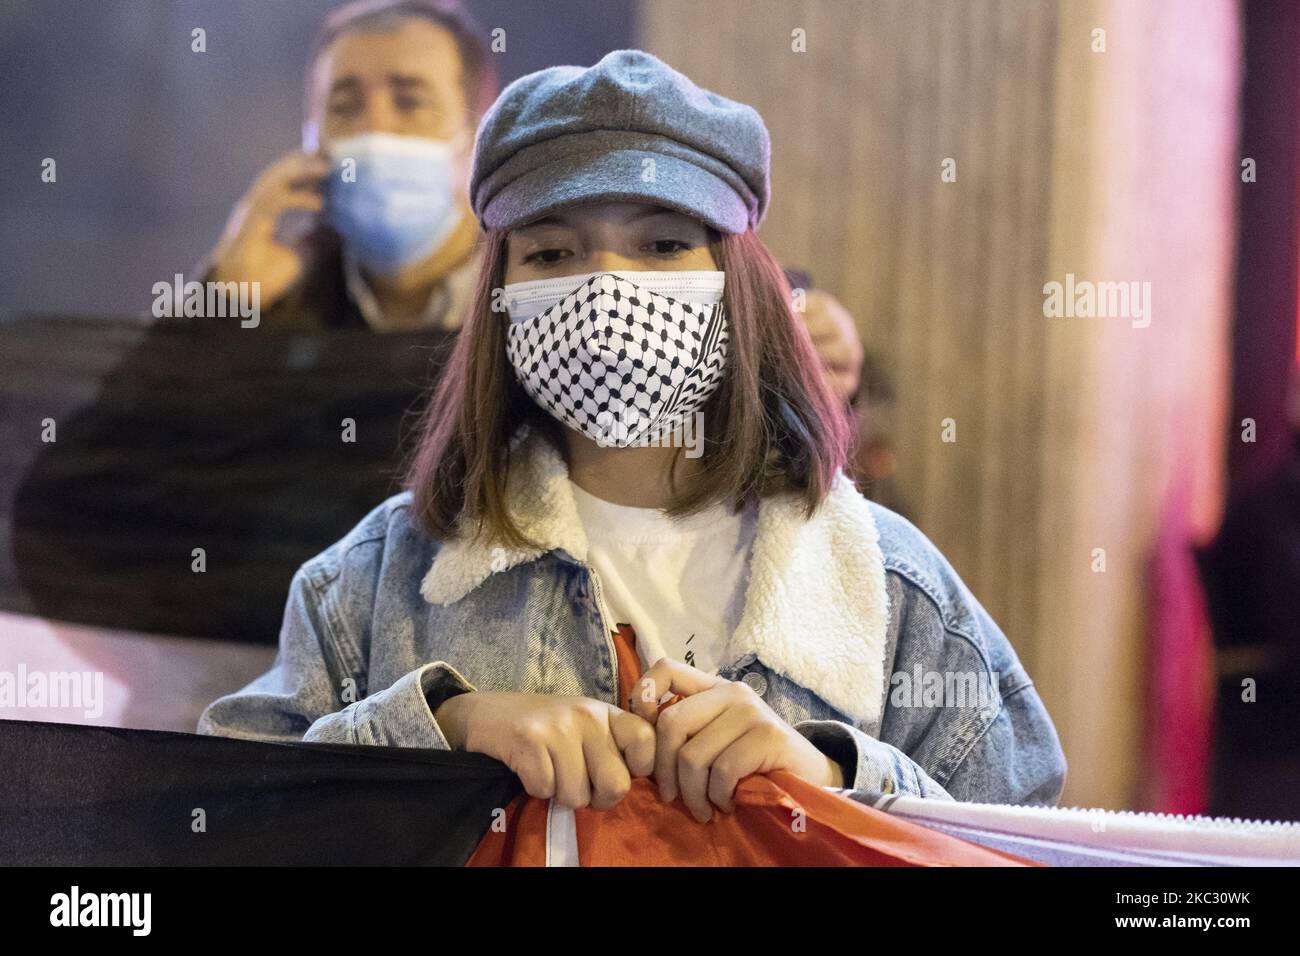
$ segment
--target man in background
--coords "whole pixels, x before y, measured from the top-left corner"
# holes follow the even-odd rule
[[[360,0],[331,12],[313,43],[306,79],[304,146],[270,164],[237,205],[203,272],[209,281],[260,282],[261,320],[279,328],[369,327],[379,331],[458,328],[479,271],[478,224],[468,204],[468,173],[477,123],[500,90],[485,32],[456,0]],[[859,389],[864,354],[851,316],[831,294],[815,289],[808,293],[804,316],[837,395],[847,402]],[[335,163],[344,157],[355,161],[355,181],[342,182]]]
[[[365,0],[336,9],[327,17],[313,44],[306,77],[304,148],[285,155],[266,168],[236,207],[209,261],[211,281],[260,281],[262,320],[278,327],[370,327],[381,331],[455,327],[478,273],[478,225],[469,208],[466,186],[477,121],[499,92],[496,73],[480,28],[458,4],[424,0]],[[330,174],[343,157],[355,162],[349,182]]]

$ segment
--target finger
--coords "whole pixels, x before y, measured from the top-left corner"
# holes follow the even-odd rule
[[[325,190],[326,176],[308,176],[296,177],[285,182],[276,194],[286,194],[290,195],[301,194],[323,194]]]
[[[310,166],[306,168],[282,168],[270,170],[264,177],[259,180],[253,191],[252,198],[255,203],[265,204],[277,201],[286,195],[298,193],[323,193],[326,178],[329,172],[329,167]]]
[[[318,181],[329,175],[333,167],[332,163],[324,157],[312,155],[302,155],[297,162],[286,169],[286,179],[291,181],[300,180]]]
[[[529,747],[508,764],[520,779],[525,790],[530,796],[545,799],[553,798],[555,791],[555,776],[553,762],[549,751],[544,747]]]
[[[815,298],[810,297],[805,313],[805,321],[814,342],[833,341],[843,342],[852,349],[856,349],[859,337],[853,317],[845,307],[832,297],[819,295]]]
[[[756,715],[742,707],[728,708],[693,735],[678,751],[677,764],[677,783],[683,801],[698,821],[706,822],[713,816],[710,800],[711,771],[715,760],[738,739],[748,733],[756,720]]]
[[[832,374],[831,379],[832,388],[839,400],[848,400],[857,390],[857,386],[856,379],[850,374]]]
[[[810,303],[808,308],[803,312],[804,322],[810,335],[815,341],[834,332],[834,327],[826,315],[820,308],[815,308]]]
[[[285,189],[266,193],[256,198],[245,207],[252,227],[265,227],[267,223],[274,223],[285,210],[301,208],[319,214],[323,212],[324,206],[323,192],[295,191]]]
[[[303,154],[299,151],[293,151],[282,156],[264,168],[258,175],[255,181],[255,189],[282,180],[297,166]]]
[[[320,179],[293,179],[272,185],[265,190],[261,198],[264,203],[282,203],[297,198],[308,196],[320,197],[325,193],[324,178]]]
[[[850,336],[851,322],[824,312],[810,310],[806,315],[806,323],[810,336],[815,342],[832,341],[846,341]]]
[[[556,777],[554,799],[567,808],[576,809],[587,806],[591,797],[591,786],[586,764],[582,740],[567,737],[554,740],[549,747]]]
[[[707,797],[711,804],[728,813],[734,813],[734,794],[739,783],[747,776],[773,769],[772,753],[777,744],[769,727],[763,724],[755,724],[737,738],[713,760],[710,770]]]
[[[306,177],[320,179],[329,173],[330,163],[321,157],[311,156],[298,152],[284,156],[263,170],[255,182],[254,192],[260,193],[279,188],[294,180]]]
[[[832,339],[828,339],[817,345],[817,351],[822,360],[834,368],[847,367],[853,360],[853,349],[841,338],[837,337]]]
[[[610,707],[610,731],[629,771],[633,776],[642,777],[651,775],[655,768],[656,733],[653,725],[635,714],[616,708]]]
[[[284,165],[276,168],[276,177],[288,180],[303,178],[312,179],[319,179],[329,174],[333,165],[328,158],[319,154],[311,154],[300,153],[289,156]]]
[[[677,771],[678,752],[688,739],[717,717],[724,710],[738,701],[736,697],[726,686],[719,686],[684,699],[661,712],[656,727],[655,778],[659,787],[661,799],[671,803],[678,795]]]
[[[282,211],[290,209],[300,209],[318,213],[323,211],[324,203],[324,198],[321,194],[303,193],[293,193],[286,196],[280,207]]]
[[[266,236],[278,242],[285,241],[285,236],[283,219],[288,212],[300,212],[319,218],[324,214],[324,201],[322,197],[309,195],[299,196],[294,195],[274,204],[251,210],[245,227],[250,233]],[[296,222],[290,233],[294,236],[298,236],[302,226]]]
[[[631,776],[607,724],[594,727],[583,738],[583,752],[591,788],[590,806],[595,809],[604,810],[613,807],[625,797],[631,785]]]
[[[827,347],[844,341],[844,336],[838,328],[823,328],[814,330],[810,328],[810,336],[815,349],[820,353]]]
[[[634,687],[627,708],[653,725],[660,711],[659,702],[668,692],[688,696],[700,693],[718,684],[723,679],[714,675],[707,674],[687,664],[665,657],[660,659],[646,671]]]
[[[625,706],[627,710],[652,723],[658,710],[658,704],[665,692],[658,689],[659,685],[670,683],[670,659],[661,657],[645,671],[634,685]]]

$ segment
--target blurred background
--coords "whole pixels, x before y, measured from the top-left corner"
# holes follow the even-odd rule
[[[1300,819],[1300,397],[1297,393],[1299,14],[1293,3],[1218,0],[890,2],[835,0],[558,0],[529,4],[465,0],[484,29],[505,31],[495,62],[501,83],[555,63],[591,64],[613,48],[644,47],[705,87],[757,107],[773,135],[773,205],[760,234],[782,263],[843,303],[867,352],[856,402],[862,491],[908,516],[937,544],[1012,641],[1056,722],[1070,765],[1063,804]],[[153,284],[196,269],[258,171],[302,140],[304,63],[329,1],[20,0],[0,6],[0,170],[0,437],[0,669],[101,669],[107,676],[105,723],[191,731],[202,706],[268,667],[292,569],[349,529],[377,500],[403,436],[399,426],[445,349],[440,337],[293,334],[202,339],[156,334],[149,315]],[[1047,316],[1048,283],[1150,283],[1147,316]],[[340,460],[336,425],[362,389],[379,424]],[[79,712],[0,709],[0,717],[78,721]],[[190,573],[194,545],[208,548],[210,572]],[[61,423],[58,447],[40,438],[47,419]],[[41,179],[45,159],[57,158],[57,181]],[[192,51],[193,29],[206,33],[206,52]]]

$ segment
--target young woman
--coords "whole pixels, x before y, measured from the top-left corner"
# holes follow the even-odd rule
[[[343,539],[303,566],[292,583],[278,657],[271,672],[205,710],[199,732],[248,737],[472,750],[498,757],[519,775],[528,793],[574,807],[608,808],[623,798],[633,776],[652,776],[664,800],[682,799],[698,820],[729,809],[737,781],[750,774],[784,769],[816,784],[960,800],[1055,804],[1067,769],[1052,722],[1010,644],[935,548],[908,522],[861,497],[843,472],[850,438],[781,271],[754,232],[768,208],[769,142],[762,120],[751,108],[703,90],[647,53],[617,50],[589,69],[562,66],[526,76],[507,88],[479,127],[471,186],[473,209],[485,228],[485,257],[475,305],[427,411],[405,491],[380,504]]]

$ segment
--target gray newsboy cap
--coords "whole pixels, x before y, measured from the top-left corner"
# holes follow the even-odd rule
[[[770,137],[761,116],[753,108],[700,88],[650,53],[631,49],[612,51],[591,67],[557,66],[523,76],[507,86],[483,118],[477,131],[470,183],[470,205],[484,228],[508,228],[549,213],[561,206],[607,200],[654,202],[689,214],[728,234],[760,226],[769,201]]]

